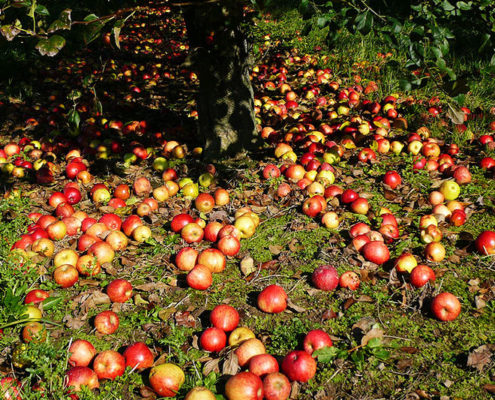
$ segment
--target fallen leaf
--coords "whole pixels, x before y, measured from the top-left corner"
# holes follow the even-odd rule
[[[419,349],[412,347],[402,347],[399,349],[403,352],[410,354],[415,354],[419,352]]]
[[[477,369],[481,372],[486,365],[490,363],[492,354],[492,349],[487,345],[483,345],[470,353],[467,360],[467,366],[472,367]]]
[[[412,360],[408,359],[400,359],[397,363],[396,365],[397,369],[401,370],[402,371],[412,366],[413,363]]]
[[[74,330],[78,330],[83,327],[86,323],[86,321],[81,318],[77,317],[75,318],[69,315],[66,315],[63,319],[63,321],[67,327],[68,328]]]
[[[290,396],[289,398],[291,399],[295,399],[298,398],[300,391],[300,384],[296,381],[295,380],[292,384]]]
[[[289,299],[288,298],[287,304],[289,308],[298,313],[308,311],[305,308],[298,306],[295,304]]]
[[[484,390],[489,392],[490,393],[495,394],[495,384],[487,384],[483,385],[483,387]]]
[[[212,371],[218,374],[220,373],[219,362],[220,364],[220,358],[215,358],[217,359],[212,359],[208,361],[204,364],[202,373],[205,376],[209,375]]]
[[[352,305],[356,303],[356,300],[352,298],[350,298],[345,301],[343,306],[344,310],[348,310]]]
[[[274,255],[276,255],[280,254],[283,249],[284,248],[280,245],[269,245],[268,248],[270,252]]]
[[[224,362],[222,368],[222,374],[225,375],[234,375],[238,372],[240,368],[239,367],[238,358],[236,354],[232,351]]]
[[[140,290],[146,292],[157,290],[162,290],[167,289],[168,285],[162,282],[158,281],[159,282],[152,282],[140,285],[138,285],[134,287],[136,290]]]
[[[365,346],[371,339],[376,338],[383,338],[384,332],[382,329],[377,326],[374,326],[371,330],[362,337],[361,341],[361,345]]]
[[[254,265],[254,261],[252,257],[248,256],[246,256],[241,260],[240,264],[240,268],[243,275],[246,276],[256,271],[256,267]]]

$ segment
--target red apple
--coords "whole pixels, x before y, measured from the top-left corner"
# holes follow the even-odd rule
[[[150,182],[147,178],[143,177],[139,177],[134,181],[133,188],[137,196],[149,196],[152,190],[152,187]]]
[[[315,359],[310,355],[304,351],[295,350],[289,353],[282,361],[281,368],[283,372],[291,381],[306,382],[313,378],[316,373],[317,365]]]
[[[339,276],[336,268],[330,265],[322,265],[315,269],[312,275],[312,281],[316,288],[327,291],[331,291],[335,289],[338,285],[339,280]]]
[[[213,196],[207,193],[202,193],[197,196],[195,200],[195,205],[196,209],[200,212],[206,213],[211,211],[214,208],[215,204],[215,200]]]
[[[364,215],[368,213],[369,208],[369,204],[367,199],[360,197],[352,202],[350,207],[353,212],[359,214]]]
[[[134,369],[143,370],[152,367],[154,362],[154,358],[152,352],[146,344],[142,342],[137,342],[128,346],[123,353],[125,360],[125,366]]]
[[[225,268],[226,264],[226,259],[222,252],[217,249],[210,248],[202,251],[199,255],[197,261],[198,264],[201,264],[209,268],[212,273],[218,273],[222,272]]]
[[[97,261],[101,264],[107,263],[111,263],[114,259],[115,253],[111,246],[105,242],[101,241],[93,244],[88,250],[88,254],[96,257]]]
[[[268,354],[258,354],[260,355],[253,356],[250,360],[248,366],[248,370],[256,375],[261,377],[267,374],[279,371],[279,366],[277,361],[272,355]]]
[[[187,243],[195,243],[199,242],[203,239],[204,235],[204,230],[196,223],[192,222],[183,227],[181,231],[180,232],[181,236],[186,242]]]
[[[343,288],[347,288],[351,290],[356,290],[360,285],[360,279],[358,275],[355,272],[351,271],[346,271],[340,276],[339,281],[339,286]]]
[[[278,372],[267,374],[267,376],[263,379],[264,398],[267,400],[286,400],[289,398],[291,391],[291,387],[290,382],[287,377],[283,374]]]
[[[263,384],[260,378],[256,375],[250,372],[242,372],[230,377],[225,386],[225,393],[228,400],[263,400]]]
[[[120,303],[124,303],[132,297],[132,292],[133,288],[130,282],[124,279],[116,279],[109,283],[106,289],[107,294],[112,302]]]
[[[177,365],[169,363],[165,363],[153,367],[150,371],[149,376],[149,381],[152,388],[160,397],[175,397],[185,380],[184,372]]]
[[[99,383],[97,374],[91,369],[87,367],[81,366],[75,366],[68,371],[66,375],[66,383],[67,387],[72,387],[74,391],[78,392],[82,390],[81,387],[86,386],[91,390],[99,387]]]
[[[240,242],[238,238],[229,235],[229,236],[222,237],[218,242],[217,244],[217,248],[226,256],[233,256],[237,255],[240,249]]]
[[[190,223],[193,223],[194,220],[193,217],[188,214],[180,214],[173,217],[173,218],[171,222],[171,229],[175,232],[177,233],[181,231],[184,227]]]
[[[209,241],[212,242],[216,242],[218,237],[219,232],[223,227],[224,226],[222,223],[215,221],[211,222],[210,222],[205,226],[204,231],[204,239]]]
[[[95,317],[94,324],[97,331],[101,334],[105,335],[114,333],[117,329],[119,325],[119,319],[116,313],[112,311],[108,310],[100,313]]]
[[[24,304],[37,304],[43,301],[47,298],[49,297],[49,293],[47,291],[40,289],[33,289],[27,293],[24,302]]]
[[[77,269],[73,266],[69,264],[63,264],[55,268],[53,274],[53,278],[56,283],[62,287],[65,288],[73,286],[78,280],[79,276]]]
[[[287,307],[287,300],[288,296],[283,288],[277,285],[270,285],[263,290],[258,296],[257,301],[258,307],[263,311],[269,313],[279,313],[284,311]]]
[[[226,304],[216,306],[211,312],[210,315],[210,321],[215,327],[227,332],[232,331],[238,326],[240,317],[239,318],[239,314],[235,308],[231,306]]]
[[[495,231],[483,231],[477,238],[475,241],[475,245],[478,252],[484,255],[491,255],[495,254]]]
[[[395,171],[388,171],[385,175],[383,179],[383,181],[386,185],[390,186],[391,189],[394,189],[398,187],[401,183],[401,178],[399,174]]]
[[[198,290],[205,290],[209,288],[212,284],[212,273],[209,267],[200,264],[198,264],[192,268],[187,275],[186,280],[188,285],[192,288]]]
[[[383,242],[379,241],[371,241],[364,245],[362,249],[362,253],[366,260],[372,262],[376,264],[383,264],[389,260],[390,256],[389,251],[387,247]]]
[[[326,347],[330,347],[334,345],[329,335],[323,330],[318,329],[310,331],[304,338],[303,345],[304,351],[311,355],[314,351]]]
[[[117,352],[113,350],[105,350],[97,355],[93,362],[93,368],[97,375],[99,379],[106,379],[113,380],[117,377],[123,375],[126,367],[125,360],[123,356]]]
[[[433,300],[431,304],[431,308],[432,312],[436,318],[442,321],[451,321],[457,318],[461,311],[461,304],[457,297],[452,294],[447,292],[444,292],[437,295]]]
[[[200,337],[199,342],[202,349],[208,352],[219,352],[225,347],[227,340],[227,336],[223,330],[215,327],[212,327],[205,330]]]
[[[436,277],[434,272],[429,266],[423,265],[417,265],[411,272],[410,277],[410,281],[413,286],[417,288],[424,286],[427,282],[431,281],[435,281]]]
[[[93,344],[86,340],[78,339],[73,342],[69,348],[69,352],[70,356],[68,362],[70,366],[77,367],[86,367],[89,365],[96,354],[96,350],[93,345]]]
[[[98,275],[101,271],[101,266],[94,256],[86,254],[80,257],[77,262],[76,267],[79,273],[84,276],[93,276]]]
[[[124,201],[128,199],[130,196],[130,190],[129,186],[124,184],[119,184],[114,190],[114,197],[120,199]]]
[[[246,366],[252,357],[261,354],[265,354],[266,352],[264,344],[258,339],[254,338],[250,338],[242,342],[239,347],[235,351],[235,353],[238,358],[239,365],[242,367]],[[230,338],[229,343],[230,345]]]
[[[111,213],[107,213],[102,216],[98,221],[99,223],[103,223],[108,229],[113,231],[117,231],[121,229],[122,221],[120,217],[115,214]]]

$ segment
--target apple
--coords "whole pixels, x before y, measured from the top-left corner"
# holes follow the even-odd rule
[[[122,221],[120,217],[115,214],[111,213],[107,213],[102,216],[98,221],[99,223],[103,223],[108,229],[113,231],[117,231],[121,229]]]
[[[304,351],[311,355],[314,351],[326,347],[330,347],[334,345],[329,335],[323,330],[318,329],[310,331],[304,338],[303,345]]]
[[[213,196],[207,193],[202,193],[197,196],[195,200],[195,205],[196,209],[200,212],[207,213],[209,212],[214,208],[215,204],[215,200]]]
[[[382,241],[373,240],[366,244],[362,248],[362,253],[365,259],[376,264],[383,264],[389,260],[390,256],[389,251],[387,247]]]
[[[142,225],[135,228],[132,233],[132,238],[136,241],[140,243],[142,243],[149,239],[152,235],[152,233],[151,229],[147,226]]]
[[[218,249],[210,248],[211,249],[206,249],[201,252],[198,257],[197,262],[199,264],[201,264],[209,268],[212,273],[218,273],[222,272],[225,268],[226,264],[226,259],[224,254]]]
[[[238,325],[240,319],[239,314],[235,308],[231,306],[226,304],[216,306],[211,312],[210,315],[210,321],[213,326],[224,331],[229,332],[234,330]]]
[[[46,229],[48,235],[51,240],[58,241],[64,238],[67,232],[67,228],[64,222],[60,220],[52,223]]]
[[[42,343],[46,341],[47,337],[47,332],[44,326],[40,323],[35,321],[36,322],[29,322],[23,327],[22,334],[23,341],[26,343],[30,342],[37,343]]]
[[[439,189],[439,190],[444,196],[446,200],[454,200],[458,197],[460,193],[460,189],[459,185],[455,182],[451,180],[448,180],[443,182]]]
[[[235,220],[234,225],[239,231],[240,233],[240,238],[249,238],[253,236],[255,232],[256,228],[256,220],[250,215],[243,215],[241,216]]]
[[[154,358],[152,352],[146,344],[142,342],[137,342],[128,346],[123,353],[125,361],[125,366],[134,369],[143,370],[149,368],[153,366]]]
[[[344,204],[349,204],[358,199],[359,195],[354,190],[350,189],[347,189],[343,191],[341,195],[341,199]]]
[[[291,381],[306,382],[313,378],[316,373],[317,365],[315,359],[305,351],[295,350],[286,355],[282,362],[281,367],[282,371]]]
[[[250,360],[248,364],[248,370],[256,375],[261,377],[270,373],[277,372],[279,371],[279,366],[277,361],[272,355],[268,354],[258,354],[260,355],[253,356]]]
[[[161,397],[175,397],[185,380],[185,375],[181,368],[174,364],[170,363],[165,363],[152,367],[149,374],[149,382],[153,390]]]
[[[190,270],[186,277],[186,281],[189,286],[194,289],[199,290],[205,290],[209,288],[212,284],[212,271],[206,266],[201,264],[197,264]]]
[[[89,365],[96,354],[96,350],[92,343],[86,340],[78,339],[73,342],[69,348],[69,355],[68,363],[73,367],[86,367]]]
[[[277,178],[279,177],[281,173],[279,168],[276,166],[272,164],[269,164],[265,166],[262,173],[264,178],[267,179],[273,178]]]
[[[83,366],[75,366],[70,369],[66,374],[66,380],[65,380],[67,387],[72,387],[75,392],[78,392],[82,390],[81,386],[85,386],[91,390],[99,387],[99,383],[97,374],[91,369],[87,367]]]
[[[136,215],[130,215],[130,216],[126,218],[123,222],[121,227],[123,232],[126,236],[131,237],[134,230],[138,227],[143,225],[143,223],[140,217]]]
[[[219,352],[225,348],[227,339],[225,332],[221,329],[215,327],[211,327],[206,329],[202,334],[199,339],[199,343],[202,349],[208,352]]]
[[[339,286],[343,288],[347,288],[351,290],[356,290],[360,285],[360,280],[359,275],[352,271],[346,271],[340,276],[339,281]]]
[[[269,400],[286,400],[289,398],[291,391],[291,387],[290,382],[287,377],[283,374],[278,372],[268,374],[263,380],[264,399]]]
[[[401,183],[401,178],[399,174],[395,171],[388,171],[385,175],[382,181],[392,189],[396,189]]]
[[[233,330],[229,336],[228,341],[229,346],[235,346],[249,339],[255,338],[255,335],[249,328],[245,327],[237,327],[237,328]]]
[[[226,256],[234,256],[239,253],[240,247],[240,242],[238,238],[228,235],[230,236],[225,236],[220,239],[217,244],[217,248]]]
[[[356,251],[360,252],[364,245],[370,242],[372,240],[366,235],[359,235],[352,239],[352,243]]]
[[[93,218],[89,217],[85,217],[81,222],[81,230],[85,233],[95,224],[97,223],[97,220]],[[103,223],[102,225],[104,225]],[[93,236],[95,236],[94,234]]]
[[[431,310],[435,317],[441,321],[451,321],[456,319],[459,315],[461,311],[461,304],[457,297],[452,294],[447,292],[444,292],[437,295],[433,300],[431,304]]]
[[[339,276],[336,268],[330,265],[321,265],[314,270],[312,274],[312,281],[316,288],[326,291],[330,291],[334,290],[338,285],[339,280]]]
[[[432,206],[435,206],[441,204],[445,201],[445,198],[443,194],[439,191],[432,191],[429,195],[429,201]]]
[[[261,354],[265,354],[266,352],[264,344],[258,339],[252,338],[243,341],[240,345],[235,351],[235,353],[238,358],[239,365],[242,367],[246,366],[252,357]],[[230,339],[229,342],[230,345]]]
[[[90,227],[85,230],[85,233],[92,236],[100,238],[105,238],[109,231],[108,227],[105,224],[97,222],[93,223]]]
[[[418,265],[417,261],[413,254],[407,252],[403,252],[396,260],[394,266],[398,272],[403,273],[411,273],[414,268]]]
[[[115,252],[109,244],[105,242],[101,241],[95,243],[90,246],[87,253],[90,255],[95,256],[97,260],[100,265],[107,263],[111,263],[115,256]]]
[[[194,221],[193,217],[188,214],[179,214],[174,217],[173,218],[171,222],[171,229],[176,233],[180,232],[185,226],[191,223]]]
[[[80,275],[89,276],[93,276],[98,275],[101,271],[101,267],[99,263],[95,257],[87,254],[80,257],[77,262],[76,267]]]
[[[82,234],[78,240],[78,242],[77,249],[82,252],[86,251],[89,248],[95,243],[100,241],[102,240],[98,238],[90,235],[84,234],[83,235]]]
[[[214,193],[215,204],[218,206],[222,206],[228,204],[230,201],[230,197],[228,191],[222,188],[217,188]]]
[[[105,204],[109,202],[111,198],[111,195],[107,187],[98,187],[96,190],[92,191],[91,199],[92,197],[93,202]]]
[[[93,362],[93,368],[97,375],[99,379],[105,379],[114,380],[115,378],[124,374],[126,365],[125,364],[125,360],[123,356],[117,352],[113,350],[105,350],[97,355]]]
[[[124,303],[129,300],[132,296],[132,292],[133,288],[130,282],[124,279],[116,279],[109,283],[106,289],[107,294],[112,302],[120,303]]]
[[[410,281],[413,286],[417,288],[424,286],[427,282],[431,281],[435,281],[436,277],[434,272],[429,266],[423,265],[417,265],[411,272],[410,277]]]
[[[212,242],[216,242],[218,238],[219,231],[223,228],[224,225],[222,223],[215,221],[214,221],[207,223],[204,229],[204,239],[209,241]]]
[[[363,215],[367,214],[369,209],[369,204],[367,199],[360,197],[359,197],[351,203],[351,210],[355,213]]]
[[[215,394],[208,389],[204,387],[195,387],[189,391],[186,396],[184,400],[216,400],[216,398]]]
[[[77,282],[79,278],[79,274],[77,270],[73,265],[67,264],[63,264],[55,268],[53,274],[53,278],[55,282],[63,288],[67,288],[73,286]]]
[[[128,185],[124,184],[119,184],[114,190],[114,194],[113,192],[114,197],[120,199],[124,201],[130,198],[130,189]]]
[[[285,291],[281,286],[275,285],[270,285],[263,290],[258,296],[257,300],[257,304],[260,309],[261,310],[268,313],[279,313],[284,311],[287,307],[287,299],[288,297]]]
[[[190,247],[184,247],[179,251],[175,257],[175,262],[177,267],[182,271],[188,271],[192,270],[197,263],[198,256],[199,252],[197,250]]]
[[[228,400],[263,400],[263,384],[260,378],[256,375],[250,372],[241,372],[229,378],[225,386],[225,393]]]
[[[94,320],[94,324],[96,329],[100,334],[105,335],[111,334],[115,332],[119,325],[119,319],[116,313],[112,311],[108,310],[99,313]]]
[[[464,166],[459,166],[454,170],[453,177],[458,185],[466,184],[470,183],[472,178],[470,172],[468,168]]]
[[[199,242],[203,239],[204,235],[204,230],[196,223],[192,222],[184,226],[180,232],[181,236],[186,242],[187,243],[195,243]]]
[[[445,258],[446,252],[444,247],[441,243],[437,242],[434,242],[427,244],[424,250],[425,255],[428,260],[434,262],[440,262]]]
[[[162,177],[163,181],[174,181],[178,178],[177,173],[173,168],[168,168],[162,173]]]
[[[462,210],[456,209],[458,210],[453,211],[453,212],[449,219],[450,223],[457,227],[460,226],[462,226],[466,221],[466,213]]]
[[[33,289],[26,294],[26,296],[24,300],[24,304],[37,304],[43,301],[47,298],[49,297],[49,293],[47,291],[40,289]]]
[[[125,249],[128,245],[129,241],[126,235],[121,231],[112,231],[106,236],[105,241],[105,242],[109,244],[114,251],[120,251]]]
[[[475,246],[478,252],[483,255],[491,255],[495,254],[495,231],[484,231],[480,234],[479,234],[475,241]]]
[[[150,181],[145,177],[140,177],[135,180],[133,185],[133,189],[137,196],[141,197],[144,196],[149,196],[149,195],[152,191],[152,187]]]
[[[82,197],[80,191],[76,188],[71,187],[64,190],[64,194],[66,198],[69,205],[73,205],[78,203],[81,199]]]
[[[354,238],[361,235],[364,235],[371,231],[371,230],[370,226],[362,222],[359,222],[351,227],[349,231],[350,238]]]
[[[62,204],[67,203],[67,199],[63,193],[61,192],[54,192],[50,197],[48,202],[50,206],[54,207],[55,209],[58,205]]]

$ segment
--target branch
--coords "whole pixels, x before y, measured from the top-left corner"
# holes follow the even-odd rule
[[[197,6],[206,4],[217,3],[221,1],[222,0],[205,0],[203,1],[192,1],[180,3],[175,3],[173,2],[169,4],[172,6],[180,6],[178,7],[187,6]]]
[[[142,10],[149,8],[150,7],[144,7],[138,6],[116,11],[116,12],[105,16],[99,17],[93,20],[89,21],[75,21],[71,23],[71,27],[73,25],[87,25],[101,21],[115,18],[123,14],[133,12],[133,13],[137,11]]]

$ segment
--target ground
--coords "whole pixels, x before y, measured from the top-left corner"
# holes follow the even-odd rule
[[[132,185],[137,177],[146,176],[155,188],[164,184],[161,171],[154,161],[163,155],[167,168],[175,168],[180,178],[191,177],[194,181],[209,168],[201,160],[196,133],[196,76],[182,64],[188,52],[183,21],[177,11],[164,5],[138,12],[122,32],[121,49],[99,45],[75,54],[68,52],[53,60],[42,59],[30,70],[29,79],[19,76],[2,92],[0,145],[28,138],[42,143],[42,158],[51,162],[52,180],[40,184],[40,174],[26,169],[23,177],[14,175],[4,163],[0,207],[0,290],[2,305],[0,309],[0,377],[13,376],[22,383],[22,399],[68,398],[62,381],[67,368],[68,345],[77,338],[91,341],[97,350],[121,350],[135,341],[143,341],[154,351],[156,362],[170,361],[182,367],[187,378],[177,397],[182,399],[193,386],[207,386],[222,399],[226,378],[238,370],[229,347],[217,355],[202,351],[197,344],[202,331],[209,326],[208,315],[215,305],[227,303],[239,310],[242,325],[250,328],[265,345],[267,352],[281,359],[291,350],[300,349],[306,332],[319,328],[330,334],[336,350],[320,353],[316,376],[307,383],[292,383],[292,399],[489,399],[494,393],[493,351],[495,345],[494,258],[477,253],[473,242],[482,231],[495,229],[495,182],[493,172],[479,166],[484,157],[495,157],[494,148],[480,142],[482,135],[493,135],[493,100],[483,91],[490,87],[485,73],[469,82],[470,90],[463,99],[471,111],[458,111],[458,105],[431,80],[414,92],[401,92],[393,69],[401,62],[401,54],[387,54],[369,41],[319,49],[318,31],[299,39],[302,21],[295,18],[259,21],[255,32],[257,61],[252,74],[259,126],[274,128],[262,149],[243,158],[215,163],[215,183],[199,190],[211,193],[219,186],[229,191],[230,203],[201,214],[182,191],[159,204],[159,208],[143,219],[153,236],[142,243],[134,240],[95,276],[81,277],[75,285],[64,290],[52,280],[53,260],[30,253],[11,252],[11,248],[30,225],[29,213],[53,214],[48,198],[68,182],[65,172],[67,151],[78,147],[94,180],[80,185],[83,199],[73,207],[97,218],[110,211],[126,218],[142,200],[134,195],[120,209],[94,203],[89,192],[96,182],[104,183],[112,190],[120,183]],[[187,243],[169,228],[172,217],[183,212],[208,221],[234,222],[235,211],[247,205],[261,220],[253,236],[242,240],[239,255],[228,258],[226,270],[213,276],[213,284],[206,292],[190,289],[174,262],[174,256]],[[310,218],[301,211],[308,192],[284,177],[265,179],[261,173],[267,164],[291,164],[290,157],[275,158],[273,149],[281,140],[289,143],[300,161],[309,143],[323,144],[331,139],[342,145],[343,154],[333,164],[336,186],[353,189],[370,203],[370,212],[358,215],[336,198],[328,197],[328,209],[338,213],[341,222],[337,229],[327,229],[318,217]],[[413,169],[414,156],[407,151],[408,134],[428,131],[445,152],[453,142],[460,147],[454,163],[469,167],[472,182],[461,185],[460,198],[468,219],[460,227],[440,218],[446,257],[440,262],[427,261],[420,238],[419,217],[433,212],[427,196],[446,179],[452,179],[447,173]],[[353,247],[348,229],[359,221],[380,228],[379,208],[387,207],[398,219],[399,237],[387,243],[392,259],[381,266],[368,261]],[[373,146],[373,137],[356,134],[358,124],[386,114],[373,112],[362,102],[367,99],[385,105],[392,94],[400,116],[384,134],[406,145],[400,154],[376,152],[377,160],[359,162],[359,150]],[[128,371],[113,381],[101,381],[99,391],[83,390],[79,398],[153,398],[146,372]],[[21,344],[24,295],[33,288],[47,290],[52,301],[43,305],[43,320],[49,337],[46,342]],[[350,270],[358,273],[362,284],[354,291],[341,287],[329,292],[316,289],[310,279],[315,268],[326,263],[335,266],[340,274]],[[394,267],[394,260],[407,250],[421,263],[433,267],[437,280],[417,290]],[[256,296],[269,284],[282,285],[290,300],[287,310],[279,314],[267,314],[257,308]],[[455,321],[439,322],[430,311],[431,298],[444,291],[454,294],[462,304],[461,314]],[[116,278],[128,279],[134,287],[133,298],[124,304],[111,303],[104,288]],[[93,318],[107,308],[117,312],[121,324],[113,335],[95,333]],[[283,76],[297,96],[297,108],[284,111]],[[385,172],[396,169],[403,183],[393,190],[381,183]],[[331,137],[305,140],[308,132],[321,129],[321,123],[332,127]],[[56,242],[56,250],[77,247],[77,239],[67,236]],[[359,103],[350,106],[342,88],[359,91]],[[292,193],[280,197],[276,191],[283,182],[290,182]],[[168,151],[167,144],[176,141],[182,151]],[[204,240],[192,246],[201,249],[213,246]],[[255,270],[243,269],[251,256]],[[31,150],[25,147],[21,157],[29,160]],[[323,96],[327,103],[315,103]]]

